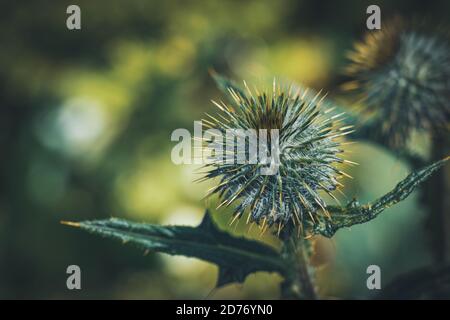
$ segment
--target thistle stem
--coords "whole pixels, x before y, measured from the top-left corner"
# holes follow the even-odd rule
[[[285,280],[282,285],[282,299],[297,299],[316,300],[318,298],[313,278],[310,271],[311,267],[309,264],[309,256],[307,251],[309,243],[301,237],[297,237],[294,232],[284,241],[283,254],[287,260],[292,264],[291,273],[287,275]]]
[[[427,185],[424,189],[424,197],[425,202],[428,206],[429,210],[427,227],[432,247],[433,257],[436,263],[443,263],[448,262],[450,255],[450,202],[448,195],[450,187],[446,172],[432,177],[427,181]],[[432,139],[432,160],[439,159],[448,156],[449,137],[444,133],[434,133]]]

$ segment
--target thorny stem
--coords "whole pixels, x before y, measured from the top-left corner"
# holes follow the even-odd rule
[[[367,222],[375,218],[386,209],[405,199],[423,182],[446,163],[450,158],[450,156],[435,162],[428,166],[410,173],[405,179],[398,183],[394,189],[376,200],[363,205],[354,199],[344,207],[328,206],[327,209],[332,214],[332,218],[324,216],[322,217],[317,217],[315,225],[312,228],[312,234],[320,234],[330,239],[339,229]]]
[[[292,232],[291,234],[284,239],[283,254],[285,258],[292,266],[282,285],[281,292],[282,299],[299,299],[314,300],[318,299],[315,285],[311,273],[309,262],[308,246],[310,243],[306,240]]]

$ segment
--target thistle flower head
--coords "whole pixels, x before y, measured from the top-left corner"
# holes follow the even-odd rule
[[[279,230],[287,224],[303,227],[314,223],[316,215],[327,214],[325,202],[319,193],[324,192],[335,198],[332,192],[342,185],[338,180],[344,174],[335,164],[347,162],[341,158],[341,137],[350,132],[351,126],[339,127],[339,115],[330,116],[330,109],[326,110],[318,93],[312,98],[306,91],[298,90],[294,93],[292,87],[282,88],[274,83],[270,90],[250,90],[244,81],[246,91],[228,88],[232,104],[213,102],[220,110],[219,115],[203,120],[207,127],[216,129],[229,136],[221,142],[223,151],[227,149],[226,143],[242,138],[242,130],[278,130],[277,143],[268,132],[269,149],[273,153],[278,151],[279,165],[273,174],[264,174],[262,170],[269,165],[260,162],[252,163],[248,160],[255,153],[248,148],[243,151],[233,147],[219,157],[214,156],[203,179],[219,178],[218,184],[210,190],[209,194],[219,194],[221,201],[219,206],[235,204],[234,221],[248,212],[247,222],[251,221],[259,224],[264,231],[269,226],[276,224]],[[227,159],[237,160],[244,153],[246,161],[239,163],[227,163]],[[260,149],[261,136],[257,135],[258,153]],[[206,139],[206,143],[210,145],[213,139]]]
[[[418,24],[408,24],[400,19],[396,19],[383,26],[380,30],[368,32],[362,41],[355,44],[354,49],[349,56],[351,62],[346,71],[352,80],[344,85],[345,89],[354,90],[359,94],[367,109],[373,113],[375,133],[393,147],[404,146],[414,129],[442,129],[448,124],[450,109],[450,48],[447,36],[438,31],[433,32]]]

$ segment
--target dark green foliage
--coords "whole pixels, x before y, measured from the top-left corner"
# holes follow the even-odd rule
[[[386,286],[376,298],[385,300],[388,299],[397,299],[401,300],[412,299],[443,299],[448,300],[450,296],[450,265],[440,265],[436,266],[431,266],[422,268],[408,272],[400,276]]]
[[[272,248],[260,242],[232,236],[218,229],[211,219],[210,215],[207,210],[200,225],[196,227],[176,226],[161,226],[143,223],[135,223],[120,219],[115,219],[88,221],[77,223],[65,223],[78,227],[91,233],[106,237],[120,240],[124,243],[132,243],[144,249],[162,252],[173,255],[182,255],[202,259],[216,264],[219,268],[219,274],[217,286],[222,286],[232,282],[243,282],[248,274],[258,271],[267,271],[284,273],[286,268],[279,254]]]
[[[200,259],[217,264],[219,268],[218,287],[233,282],[243,282],[248,274],[258,271],[278,272],[284,276],[287,282],[283,284],[284,289],[292,291],[291,281],[298,276],[297,269],[305,271],[307,267],[301,265],[297,266],[293,265],[295,258],[284,251],[279,253],[272,248],[260,242],[243,238],[238,238],[218,229],[212,221],[208,210],[201,224],[197,227],[175,226],[161,226],[143,223],[135,223],[120,219],[115,219],[79,222],[80,223],[62,222],[68,225],[78,227],[91,233],[106,237],[120,240],[125,243],[133,243],[146,250],[152,250],[174,255],[183,255]],[[434,172],[444,165],[448,158],[446,158],[409,175],[390,192],[369,204],[361,205],[355,200],[345,207],[330,207],[331,218],[323,218],[309,231],[312,233],[332,237],[338,229],[366,222],[375,218],[383,211],[404,199]],[[295,238],[291,237],[286,243],[288,249]]]

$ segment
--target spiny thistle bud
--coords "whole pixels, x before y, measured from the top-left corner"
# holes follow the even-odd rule
[[[378,134],[390,147],[402,147],[406,144],[411,133],[415,129],[428,129],[439,130],[444,129],[448,124],[450,112],[450,48],[447,35],[437,30],[432,32],[421,24],[409,24],[400,19],[396,19],[383,26],[381,30],[368,32],[362,41],[355,44],[354,51],[350,53],[349,57],[352,62],[345,71],[353,80],[343,85],[344,89],[353,90],[358,93],[368,110],[374,115],[373,124],[374,134]]]
[[[348,175],[335,166],[339,163],[353,163],[340,157],[343,136],[349,133],[352,126],[338,127],[341,114],[330,115],[331,108],[326,110],[318,94],[313,97],[309,96],[307,90],[298,89],[294,94],[292,86],[283,89],[274,82],[273,88],[261,92],[256,89],[252,90],[244,83],[246,90],[228,89],[232,105],[212,101],[220,110],[219,115],[215,117],[208,115],[208,119],[203,120],[207,128],[217,130],[218,135],[227,137],[218,142],[211,138],[203,139],[207,148],[220,146],[219,150],[226,150],[223,155],[216,154],[207,166],[208,170],[202,180],[219,177],[219,183],[209,191],[208,195],[218,194],[221,200],[219,207],[237,203],[232,223],[249,211],[247,222],[256,222],[264,232],[269,226],[278,225],[278,233],[285,225],[296,226],[300,229],[315,223],[315,217],[320,214],[328,214],[325,203],[320,194],[321,190],[336,199],[332,192],[343,185],[337,179]],[[254,162],[250,159],[261,152],[261,140],[268,143],[272,158],[275,152],[279,161],[275,171],[268,173],[262,171],[268,167],[267,162],[261,161]],[[229,147],[229,143],[240,139],[247,142],[248,148]],[[277,130],[278,135],[276,143],[272,134],[267,139],[263,139],[265,131]],[[254,135],[256,142],[250,139],[252,131],[260,133]],[[258,150],[253,149],[257,144]]]

